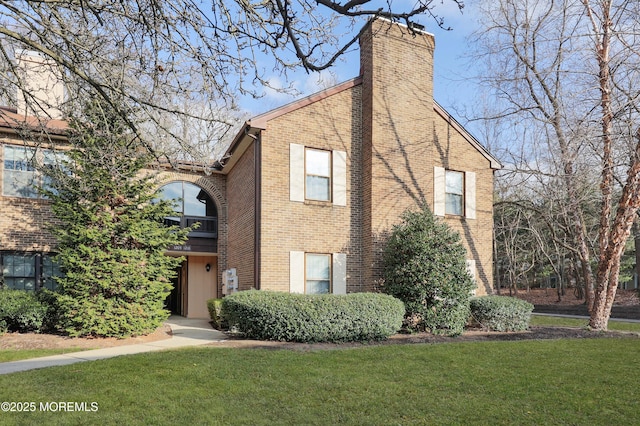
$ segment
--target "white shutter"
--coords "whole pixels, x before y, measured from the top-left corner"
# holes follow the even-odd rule
[[[334,253],[332,257],[332,268],[333,294],[346,294],[346,276],[347,278],[346,260],[347,256],[343,253]]]
[[[475,259],[467,259],[466,261],[466,265],[467,271],[471,276],[474,282],[476,282],[476,278],[477,272],[476,267],[476,263]]]
[[[444,168],[440,167],[434,167],[434,199],[433,208],[435,216],[445,216],[446,206],[446,198],[445,194],[446,186],[446,173]]]
[[[476,288],[472,289],[471,292],[472,295],[475,295],[477,286],[477,274],[476,263],[475,259],[467,259],[466,261],[466,265],[467,271],[470,275],[472,277],[472,281],[476,284]]]
[[[471,219],[476,219],[476,172],[465,172],[465,214],[466,218]]]
[[[305,159],[305,146],[291,143],[290,146],[290,201],[304,202],[305,198],[305,169],[304,165]]]
[[[304,252],[300,251],[290,251],[290,293],[305,293],[305,256]]]
[[[345,206],[347,205],[346,188],[346,152],[342,151],[333,151],[333,180],[332,178],[333,202],[334,205]]]

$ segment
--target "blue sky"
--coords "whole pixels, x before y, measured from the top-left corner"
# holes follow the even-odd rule
[[[445,25],[451,27],[451,31],[442,30],[431,20],[425,17],[417,20],[425,26],[427,31],[435,35],[436,45],[434,64],[434,98],[455,117],[455,108],[469,105],[469,99],[474,87],[464,79],[471,76],[467,62],[462,56],[468,48],[466,38],[476,26],[472,11],[467,7],[462,14],[453,2],[446,2],[439,6],[438,12],[445,17]],[[333,85],[355,77],[359,74],[359,58],[357,49],[344,56],[334,67],[321,73],[313,73],[307,74],[301,70],[289,75],[288,82],[293,84],[300,93],[296,97],[272,90],[266,89],[264,97],[257,101],[246,101],[241,104],[252,115],[256,115]],[[272,75],[267,77],[274,87],[283,87],[288,83],[279,75]]]

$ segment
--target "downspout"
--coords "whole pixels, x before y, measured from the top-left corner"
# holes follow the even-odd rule
[[[261,252],[261,137],[262,133],[260,130],[254,140],[254,162],[255,184],[255,195],[254,228],[254,286],[256,290],[260,290]]]

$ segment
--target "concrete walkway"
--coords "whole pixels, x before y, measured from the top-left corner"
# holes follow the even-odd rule
[[[212,328],[207,320],[189,319],[172,315],[166,323],[172,328],[172,338],[145,343],[112,347],[71,353],[10,362],[0,363],[0,374],[5,374],[47,367],[104,359],[119,356],[150,352],[168,349],[202,345],[226,340],[226,336],[221,332]]]

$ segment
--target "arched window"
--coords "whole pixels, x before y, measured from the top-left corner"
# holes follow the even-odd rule
[[[163,186],[158,192],[161,199],[172,200],[176,216],[166,217],[164,222],[169,225],[174,225],[182,227],[188,227],[197,223],[201,224],[188,236],[200,237],[217,238],[217,212],[215,204],[209,195],[201,188],[193,183],[182,181],[176,181]]]

